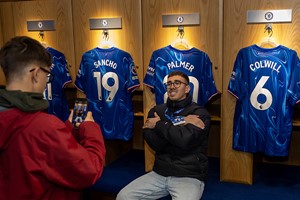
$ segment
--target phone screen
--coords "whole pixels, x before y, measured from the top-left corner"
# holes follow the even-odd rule
[[[72,120],[72,124],[76,127],[77,127],[85,120],[88,110],[88,103],[87,99],[82,98],[78,98],[75,100],[74,107]]]

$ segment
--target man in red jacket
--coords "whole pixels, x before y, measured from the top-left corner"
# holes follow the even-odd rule
[[[106,149],[100,128],[93,120],[91,113],[89,113],[85,121],[80,125],[78,130],[73,130],[72,124],[68,121],[64,123],[54,116],[43,112],[48,106],[47,101],[43,99],[43,92],[48,81],[52,79],[50,71],[51,61],[51,57],[42,45],[37,41],[28,37],[20,36],[12,39],[3,46],[0,50],[0,63],[6,78],[7,84],[5,89],[0,89],[0,195],[1,199],[12,200],[32,200],[41,199],[66,200],[68,199],[73,200],[80,199],[81,190],[91,185],[101,176],[103,169]]]

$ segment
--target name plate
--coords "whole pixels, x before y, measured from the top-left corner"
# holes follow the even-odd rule
[[[52,31],[56,30],[55,27],[55,21],[53,20],[39,20],[37,21],[27,21],[27,30],[30,31]]]
[[[122,27],[122,18],[99,18],[97,19],[89,19],[90,25],[90,30],[95,30],[112,29],[121,29]]]
[[[193,25],[200,25],[200,17],[199,13],[194,13],[192,14],[180,14],[162,15],[162,26],[176,26]]]
[[[284,10],[253,10],[247,11],[247,23],[275,23],[292,22],[292,9],[286,9]]]

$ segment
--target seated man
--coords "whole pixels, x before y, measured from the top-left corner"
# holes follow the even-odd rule
[[[147,119],[143,127],[144,138],[151,148],[156,151],[154,167],[152,171],[134,180],[121,190],[117,196],[117,200],[159,199],[170,194],[173,200],[200,200],[204,189],[204,182],[207,176],[208,170],[207,146],[210,120],[210,116],[208,112],[192,101],[192,96],[188,94],[190,93],[189,79],[187,75],[180,71],[173,71],[168,76],[166,85],[168,97],[167,103],[156,106],[149,111]]]

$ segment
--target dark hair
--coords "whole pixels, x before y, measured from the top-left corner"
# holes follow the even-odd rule
[[[189,83],[189,78],[184,72],[180,71],[173,71],[168,75],[168,79],[170,77],[176,76],[180,76],[186,80],[188,85]]]
[[[4,45],[0,50],[0,64],[2,68],[6,78],[8,82],[16,75],[21,75],[24,69],[30,64],[35,64],[42,67],[50,67],[52,63],[51,55],[47,51],[38,41],[29,37],[25,36],[18,36],[13,38]]]

